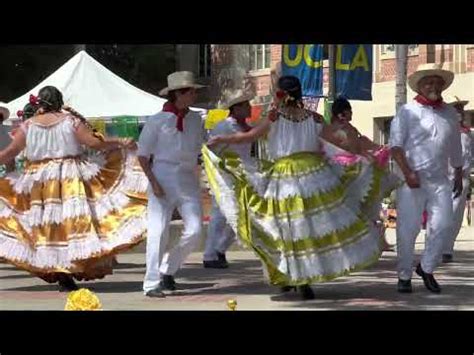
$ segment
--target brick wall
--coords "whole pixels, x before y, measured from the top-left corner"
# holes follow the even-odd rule
[[[380,71],[376,73],[375,78],[376,82],[391,81],[396,79],[396,58],[387,58],[385,59],[381,59],[380,64]],[[407,71],[408,75],[412,74],[416,69],[420,63],[420,56],[409,56],[407,65],[408,65]]]
[[[282,55],[282,45],[280,44],[276,44],[278,45],[272,45],[271,50],[271,68],[274,69],[280,64]]]
[[[474,70],[474,47],[472,48],[467,48],[467,62],[466,64],[468,73],[469,72],[473,72]]]

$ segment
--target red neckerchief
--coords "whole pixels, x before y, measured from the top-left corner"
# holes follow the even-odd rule
[[[461,123],[460,126],[460,131],[463,133],[469,134],[470,132],[470,128],[463,125],[465,124]]]
[[[441,98],[437,100],[431,100],[421,95],[417,95],[415,98],[416,101],[421,104],[426,106],[430,106],[435,109],[441,108],[442,107],[444,103],[442,98]]]
[[[177,122],[176,127],[178,131],[183,132],[184,128],[184,118],[189,111],[189,109],[188,108],[180,110],[177,108],[175,104],[169,101],[167,101],[163,106],[163,112],[170,112],[176,115],[177,117]]]

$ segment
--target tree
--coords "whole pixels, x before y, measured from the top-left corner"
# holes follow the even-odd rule
[[[395,49],[396,51],[396,95],[395,99],[396,103],[396,112],[398,112],[399,108],[407,102],[407,72],[408,50],[408,45],[396,45]]]
[[[175,50],[175,46],[170,44],[152,45],[116,45],[88,45],[87,48],[88,53],[110,70],[133,85],[153,94],[157,94],[162,87],[166,86],[167,75],[175,70],[175,60],[174,56]]]
[[[0,67],[0,76],[2,79],[0,82],[0,101],[8,102],[24,94],[51,74],[73,55],[73,45],[36,45],[32,46],[20,45],[1,46]]]
[[[86,45],[84,44],[77,44],[75,45],[74,46],[74,52],[77,53],[78,53],[82,51],[86,51]]]
[[[213,101],[214,105],[223,100],[229,90],[233,90],[242,89],[248,91],[254,91],[254,88],[247,76],[249,65],[249,45],[212,45],[212,49],[213,61],[216,65],[215,75],[213,77],[214,81],[212,87],[214,89],[211,95],[211,101]]]
[[[115,44],[105,45],[94,45],[39,45],[29,46],[19,45],[1,46],[0,67],[0,101],[8,102],[24,94],[54,72],[66,62],[75,54],[85,49],[89,54],[114,73],[133,85],[153,94],[157,94],[166,84],[167,75],[175,70],[175,45],[168,44],[156,45],[119,45]]]

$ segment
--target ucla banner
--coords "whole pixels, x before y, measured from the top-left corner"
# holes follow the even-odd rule
[[[323,79],[323,45],[319,44],[305,45],[284,45],[282,53],[282,75],[291,75],[299,78],[302,85],[303,96],[316,97],[323,96]]]
[[[372,100],[371,90],[372,86],[372,45],[353,44],[347,45],[336,45],[336,58],[335,62],[336,72],[336,96],[343,96],[351,100]],[[284,45],[282,53],[282,75],[290,75],[298,77],[302,83],[303,96],[314,97],[319,97],[323,96],[323,44],[307,44],[305,45]]]
[[[371,90],[372,86],[372,45],[354,45],[337,45],[336,50],[336,96],[343,96],[351,100],[372,100]]]

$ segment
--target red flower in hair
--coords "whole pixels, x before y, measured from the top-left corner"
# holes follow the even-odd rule
[[[286,93],[284,91],[280,90],[279,89],[276,93],[276,97],[279,99],[283,99],[286,95]]]
[[[33,95],[34,94],[30,94],[29,101],[30,104],[34,105],[38,105],[39,101],[39,98],[38,97]]]
[[[17,117],[23,117],[24,115],[24,111],[20,110],[18,110],[17,113]]]

